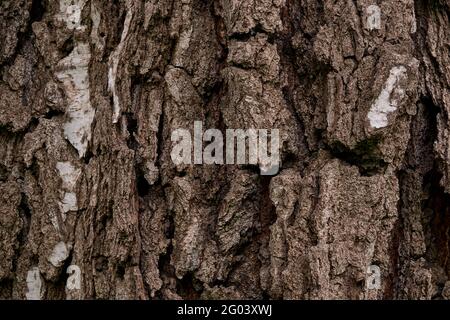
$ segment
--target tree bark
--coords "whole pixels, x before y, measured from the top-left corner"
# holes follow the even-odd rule
[[[335,0],[109,0],[0,0],[0,299],[450,299],[450,21],[450,0]],[[202,121],[204,128],[280,129],[282,167],[276,176],[263,176],[254,165],[175,165],[171,159],[171,133],[178,128],[193,130],[194,121]],[[380,282],[377,288],[368,286],[369,268],[379,268]]]

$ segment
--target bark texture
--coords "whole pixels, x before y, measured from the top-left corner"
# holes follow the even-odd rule
[[[336,299],[450,299],[450,0],[121,0],[0,0],[0,299]],[[202,120],[205,128],[279,128],[282,145],[280,173],[275,177],[261,176],[256,166],[233,165],[174,165],[170,157],[172,130],[192,127],[195,120]],[[381,269],[381,288],[372,290],[366,286],[367,268],[373,264]],[[66,285],[72,266],[80,268],[80,287]],[[380,19],[373,18],[373,4],[380,8]]]

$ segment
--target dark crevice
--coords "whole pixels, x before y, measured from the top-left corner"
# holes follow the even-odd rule
[[[40,21],[41,21],[44,15],[45,11],[45,7],[42,0],[33,0],[30,12],[30,21],[31,21],[30,25],[35,22]]]
[[[417,32],[415,36],[416,40],[415,43],[417,48],[421,53],[422,56],[426,56],[431,64],[434,72],[439,77],[435,80],[443,79],[445,78],[441,69],[440,64],[435,55],[431,50],[428,44],[428,39],[429,20],[436,20],[435,14],[441,12],[446,13],[448,18],[449,13],[448,7],[439,0],[420,0],[418,1],[414,1],[416,15],[417,27]],[[426,86],[429,82],[428,80],[423,80]]]
[[[64,116],[65,112],[58,110],[56,110],[52,109],[48,111],[44,116],[45,119],[51,119],[55,117],[62,116]]]
[[[27,133],[31,133],[36,129],[39,124],[39,119],[37,118],[32,117],[25,128],[18,130],[17,130],[9,123],[5,125],[0,125],[0,135],[2,135],[6,136],[10,138],[15,138],[19,137],[19,139],[22,139]]]
[[[17,34],[17,42],[14,54],[4,61],[0,66],[5,65],[11,65],[15,60],[18,54],[23,53],[24,48],[27,43],[32,39],[33,39],[34,35],[32,28],[32,23],[41,21],[45,13],[45,7],[42,0],[33,0],[29,12],[29,18],[28,23],[24,31]]]
[[[139,197],[145,197],[149,194],[151,187],[150,185],[145,178],[144,174],[138,169],[137,170],[137,179],[136,177],[137,183],[137,189]]]
[[[181,296],[184,300],[198,300],[200,297],[201,293],[203,289],[202,283],[198,280],[196,279],[192,273],[186,273],[181,280],[177,281],[177,294]]]
[[[406,153],[406,168],[418,171],[423,175],[433,168],[435,159],[434,148],[434,144],[437,138],[437,117],[440,112],[440,108],[434,104],[429,97],[421,97],[417,104],[417,114],[412,121],[410,129],[411,137]]]
[[[90,161],[94,155],[92,151],[91,151],[89,147],[86,151],[86,152],[82,160],[87,166],[90,162]]]
[[[126,269],[124,265],[118,265],[116,269],[116,274],[118,278],[118,279],[123,280],[125,275]]]
[[[9,171],[7,167],[4,165],[0,163],[0,181],[3,182],[7,180],[9,174],[8,171]]]
[[[22,192],[20,203],[18,209],[18,213],[22,222],[22,227],[20,233],[18,237],[18,245],[17,245],[14,257],[12,264],[12,272],[15,273],[17,269],[17,262],[24,246],[26,244],[30,230],[32,212],[26,195]]]
[[[311,17],[304,17],[305,6],[309,8],[306,4],[288,0],[281,10],[281,16],[283,23],[283,31],[277,35],[276,43],[284,72],[288,79],[286,87],[282,88],[284,98],[299,127],[299,133],[300,147],[299,158],[304,159],[300,167],[301,170],[307,161],[308,155],[324,147],[323,142],[324,138],[323,133],[325,128],[317,126],[308,131],[305,124],[312,123],[325,123],[323,118],[326,113],[323,107],[328,102],[323,100],[327,96],[320,91],[326,91],[327,75],[332,69],[331,64],[324,61],[319,61],[313,51],[314,38],[324,17],[322,1],[316,4],[314,10],[310,13],[319,23],[315,26],[306,26]],[[311,111],[306,111],[300,106],[306,104]],[[308,32],[303,30],[309,28]],[[318,93],[316,88],[320,88]]]
[[[75,46],[75,42],[73,37],[69,37],[63,44],[61,47],[60,51],[61,51],[63,57],[65,57],[69,56],[72,51],[74,50]]]
[[[299,164],[302,164],[303,158],[301,160],[296,154],[288,152],[282,155],[281,164],[281,166],[283,169],[294,168],[298,167]],[[304,167],[301,168],[304,169]]]
[[[450,205],[449,198],[440,185],[442,175],[439,171],[434,150],[434,144],[438,136],[437,117],[440,110],[429,97],[421,96],[417,103],[417,114],[412,120],[410,127],[410,140],[407,148],[403,169],[397,172],[400,196],[398,204],[399,219],[393,231],[391,250],[391,256],[393,273],[385,294],[385,298],[401,298],[402,294],[400,290],[403,283],[402,273],[411,260],[416,260],[423,255],[418,256],[414,247],[418,245],[410,239],[411,225],[418,219],[422,219],[422,223],[427,251],[425,255],[427,264],[445,266],[448,255],[448,239],[444,241],[450,225],[450,221],[446,217]]]
[[[427,248],[426,255],[426,260],[442,268],[447,278],[450,278],[450,195],[446,193],[440,182],[443,176],[436,167],[425,175],[424,179],[423,188],[428,194],[428,198],[422,202],[423,222],[425,232],[426,244]],[[445,283],[439,283],[442,285]]]
[[[23,224],[22,231],[20,237],[20,246],[24,244],[27,240],[28,235],[29,233],[31,222],[31,210],[27,197],[24,193],[22,193],[19,208],[19,214],[22,220]]]
[[[166,249],[165,253],[159,255],[158,266],[160,277],[163,281],[163,285],[161,289],[156,292],[155,296],[160,299],[164,299],[164,295],[162,291],[168,287],[171,287],[171,282],[173,279],[176,283],[179,281],[176,275],[175,269],[171,262],[171,258],[173,251],[173,245],[172,240],[175,234],[175,225],[173,213],[169,211],[166,216],[165,221],[165,228],[164,232],[165,238],[170,241]],[[161,197],[164,197],[164,192],[162,192]]]
[[[261,189],[260,193],[261,195],[260,202],[259,219],[260,227],[259,234],[257,238],[259,245],[262,250],[258,250],[261,252],[268,250],[271,235],[271,231],[270,227],[274,224],[277,218],[276,209],[274,205],[270,196],[270,185],[272,178],[271,176],[260,176]],[[270,264],[270,259],[260,254],[259,257],[259,261],[262,267]],[[261,289],[263,295],[268,293]]]
[[[172,279],[176,279],[174,267],[170,264],[170,259],[173,248],[172,244],[170,243],[165,253],[159,255],[158,264],[158,270],[160,274],[160,278],[167,281],[167,280]],[[164,297],[161,291],[162,290],[160,290],[156,292],[155,296],[160,299],[164,299]],[[163,290],[164,288],[164,284],[162,288]]]
[[[251,38],[255,37],[258,33],[268,35],[268,43],[273,44],[274,42],[274,35],[275,34],[269,33],[259,24],[256,25],[256,26],[247,32],[243,33],[234,33],[230,35],[229,35],[228,39],[231,40],[235,40],[244,42],[248,42]]]
[[[270,233],[269,227],[275,222],[277,217],[275,207],[270,197],[270,184],[273,176],[260,176],[261,189],[260,220],[263,229],[261,233]]]
[[[154,295],[160,299],[166,298],[162,292],[167,287],[172,288],[172,280],[174,280],[176,284],[177,288],[174,288],[178,291],[180,286],[183,286],[178,282],[181,281],[177,278],[174,266],[171,263],[171,256],[173,252],[173,245],[171,241],[167,248],[165,253],[159,255],[158,266],[159,274],[160,272],[160,277],[163,281],[163,285],[161,289]],[[173,225],[173,221],[168,228],[173,230],[166,230],[166,236],[168,239],[172,239],[174,230]]]
[[[56,284],[55,282],[55,287],[57,288],[57,292],[60,292],[60,295],[64,298],[62,299],[67,299],[66,294],[66,287],[67,281],[71,274],[67,273],[67,271],[69,267],[72,263],[73,255],[73,249],[70,249],[69,254],[67,258],[60,269],[61,274],[59,278],[58,276],[58,280]]]
[[[292,40],[300,26],[299,16],[300,9],[299,4],[293,1],[287,1],[285,6],[281,9],[281,17],[284,25],[283,32],[279,34],[276,41],[278,53],[280,57],[280,62],[285,75],[288,78],[287,85],[281,88],[286,105],[298,125],[299,150],[298,155],[292,154],[287,157],[289,159],[283,159],[283,167],[296,166],[300,166],[300,170],[304,169],[307,156],[309,150],[308,143],[305,136],[305,122],[304,115],[300,111],[298,102],[302,79],[299,72],[299,67],[303,65],[298,62],[300,56],[297,48],[294,48]]]
[[[10,279],[1,279],[0,282],[0,300],[10,300],[13,294],[14,280]]]
[[[385,289],[383,297],[386,299],[395,299],[399,288],[399,282],[401,271],[401,244],[403,241],[403,236],[402,232],[405,228],[405,224],[403,214],[403,209],[407,207],[407,203],[408,196],[404,187],[407,182],[407,172],[402,170],[396,173],[399,185],[399,199],[397,205],[397,211],[399,214],[398,219],[393,227],[389,250],[389,254],[392,272],[387,275],[387,284],[385,285]]]
[[[247,171],[250,173],[252,173],[258,175],[260,174],[260,169],[258,165],[250,164],[245,164],[240,166],[240,169]]]
[[[129,148],[135,151],[138,149],[139,145],[138,141],[136,140],[136,136],[138,128],[138,123],[133,113],[122,113],[122,116],[126,118],[126,122],[128,134],[127,143],[128,148]]]
[[[359,142],[352,150],[339,141],[333,142],[328,148],[333,156],[359,168],[360,174],[364,176],[371,176],[379,173],[383,173],[388,164],[381,158],[381,154],[378,148],[378,144],[380,143],[380,136],[375,136]]]

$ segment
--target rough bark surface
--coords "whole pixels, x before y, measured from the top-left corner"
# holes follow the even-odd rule
[[[0,299],[336,299],[450,299],[450,0],[125,0],[0,0]],[[279,128],[282,142],[280,173],[273,177],[261,176],[257,167],[240,165],[174,165],[170,157],[172,130],[192,127],[199,119],[205,128]],[[366,286],[367,268],[373,264],[381,269],[381,288],[372,290]],[[81,287],[67,287],[70,266],[80,267]],[[371,4],[381,9],[379,25],[372,27]]]

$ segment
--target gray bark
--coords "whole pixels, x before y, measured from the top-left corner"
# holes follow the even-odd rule
[[[0,298],[7,299],[336,299],[450,299],[450,164],[449,137],[450,123],[450,2],[446,0],[349,1],[311,0],[72,0],[0,0]],[[256,165],[175,165],[171,159],[171,133],[178,128],[192,129],[198,119],[205,128],[279,128],[282,144],[280,173],[274,177],[260,175]],[[382,285],[377,289],[367,287],[368,267],[379,266]],[[67,285],[72,265],[80,269],[80,287]],[[368,6],[377,5],[381,12],[379,25]]]

